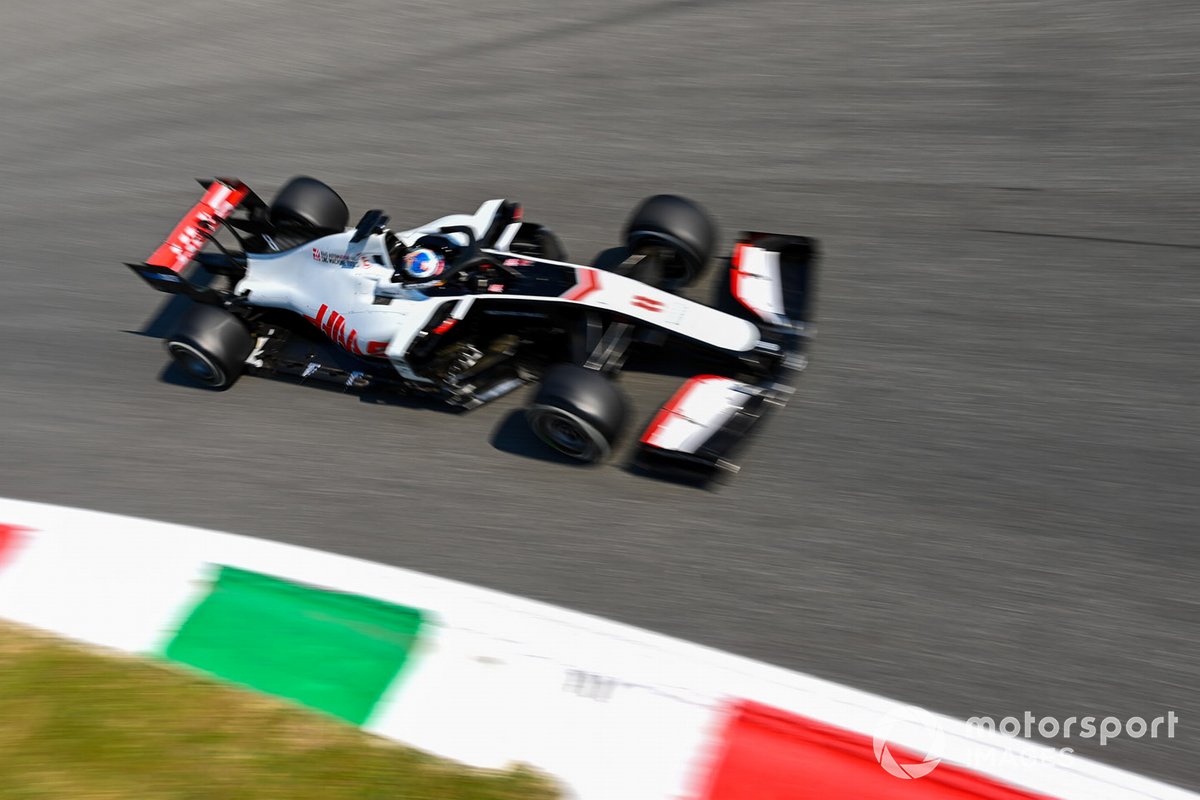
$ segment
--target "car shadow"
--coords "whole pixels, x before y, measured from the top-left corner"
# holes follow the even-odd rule
[[[383,405],[416,410],[424,410],[446,414],[457,415],[465,413],[464,409],[448,405],[437,396],[409,395],[377,389],[368,389],[362,390],[346,390],[346,394],[357,394],[361,403],[376,405]],[[331,385],[321,387],[335,391],[339,391],[338,387]]]
[[[727,480],[716,474],[705,476],[696,474],[663,472],[646,468],[635,461],[629,461],[621,467],[625,473],[638,478],[652,480],[667,484],[709,492],[716,492]]]
[[[413,410],[419,410],[450,414],[464,414],[462,409],[447,405],[437,398],[418,395],[405,395],[374,388],[350,388],[326,381],[306,380],[291,375],[250,374],[242,376],[239,380],[264,380],[292,385],[302,389],[354,396],[361,404],[384,405]],[[159,381],[165,384],[203,392],[225,391],[228,389],[214,389],[199,383],[188,375],[176,362],[168,359],[158,377]]]
[[[132,333],[161,339],[167,337],[177,331],[180,320],[194,302],[185,295],[175,294],[169,296],[146,322],[141,331],[128,331]],[[193,265],[185,270],[185,277],[192,283],[205,288],[220,288],[227,285],[227,279],[212,274],[197,265]]]

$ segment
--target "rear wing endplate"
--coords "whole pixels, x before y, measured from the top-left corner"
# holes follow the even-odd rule
[[[252,211],[265,208],[265,203],[242,181],[230,177],[199,181],[206,191],[200,201],[188,211],[160,246],[141,264],[126,263],[129,267],[155,289],[169,293],[186,295],[202,302],[212,302],[218,293],[187,280],[182,271],[194,260],[208,241],[213,240],[221,224],[240,207]]]

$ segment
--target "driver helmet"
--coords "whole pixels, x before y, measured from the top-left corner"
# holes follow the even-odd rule
[[[442,255],[426,248],[417,248],[408,252],[403,259],[403,269],[405,277],[414,281],[422,281],[433,280],[442,273],[445,267],[445,260]]]

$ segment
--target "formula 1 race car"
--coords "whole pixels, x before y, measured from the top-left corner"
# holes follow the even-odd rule
[[[591,265],[568,263],[563,244],[549,228],[523,220],[521,205],[500,199],[487,201],[473,214],[451,215],[410,230],[393,230],[381,210],[368,210],[352,228],[347,204],[330,187],[310,177],[293,178],[268,205],[239,179],[201,180],[206,194],[144,263],[127,265],[156,289],[192,299],[176,333],[165,340],[169,353],[190,379],[215,389],[227,389],[243,372],[330,381],[352,388],[422,394],[463,409],[473,409],[529,383],[541,382],[525,414],[532,429],[547,445],[574,459],[592,463],[606,458],[626,423],[627,403],[614,381],[632,351],[659,350],[677,366],[698,355],[706,373],[690,378],[655,415],[639,441],[634,465],[659,474],[712,476],[736,468],[730,459],[735,448],[770,407],[784,404],[793,390],[783,381],[804,367],[814,286],[816,243],[808,237],[750,232],[738,237],[716,307],[695,302],[676,293],[699,279],[713,259],[715,224],[698,205],[675,195],[654,195],[636,207],[626,226],[623,246],[606,251]]]

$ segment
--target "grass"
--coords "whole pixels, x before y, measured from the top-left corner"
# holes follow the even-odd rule
[[[376,738],[338,721],[276,699],[225,685],[167,664],[86,649],[0,621],[0,800],[89,800],[93,798],[152,800],[264,799],[313,800],[551,800],[560,796],[549,779],[522,766],[495,772],[472,769]]]

